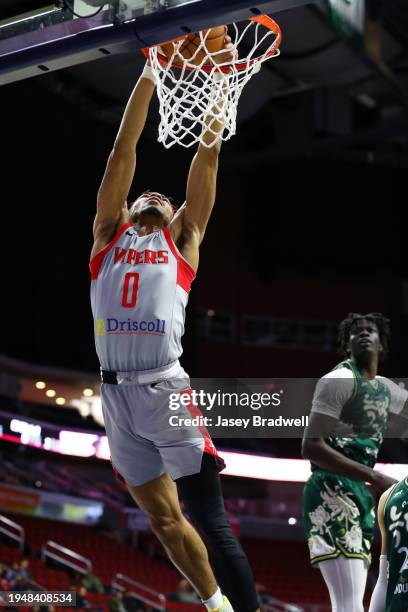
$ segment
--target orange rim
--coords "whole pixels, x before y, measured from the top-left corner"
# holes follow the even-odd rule
[[[234,64],[237,71],[242,71],[262,59],[267,59],[277,54],[282,39],[282,35],[280,27],[272,18],[267,15],[259,15],[248,20],[257,23],[274,32],[275,36],[275,41],[268,51],[257,57],[250,60],[249,62],[245,61],[239,61]],[[214,66],[202,66],[195,68],[191,66],[185,66],[179,63],[174,63],[173,66],[180,69],[184,68],[189,71],[200,69],[206,72],[210,72]],[[158,50],[157,56],[160,63],[167,64],[169,59],[169,58]],[[160,44],[167,44],[180,41],[187,37],[184,35]],[[149,59],[149,47],[141,48],[141,51],[146,58]],[[220,70],[225,73],[227,73],[231,70],[229,66],[220,66]],[[154,45],[160,47],[160,45]]]

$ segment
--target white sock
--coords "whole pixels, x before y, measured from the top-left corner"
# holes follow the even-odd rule
[[[223,603],[223,597],[220,588],[218,588],[216,592],[208,599],[207,600],[203,600],[203,603],[207,608],[209,610],[220,607]]]
[[[332,607],[332,612],[364,612],[363,599],[366,584],[367,574],[367,565],[364,560],[355,558],[347,558],[340,554],[339,558],[326,560],[319,563],[319,567],[329,591]]]

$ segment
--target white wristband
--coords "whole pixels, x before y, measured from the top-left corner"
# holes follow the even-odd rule
[[[143,71],[141,75],[141,78],[145,78],[149,80],[155,85],[156,85],[156,78],[154,73],[150,65],[146,62]]]

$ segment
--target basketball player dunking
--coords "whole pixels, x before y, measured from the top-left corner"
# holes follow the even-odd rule
[[[136,167],[136,147],[145,123],[155,84],[151,69],[147,64],[129,100],[98,194],[91,262],[91,299],[94,318],[96,347],[102,370],[102,406],[113,466],[138,505],[149,517],[152,528],[172,561],[198,592],[208,610],[223,612],[253,612],[259,608],[249,563],[234,536],[225,513],[218,471],[224,466],[206,431],[174,428],[169,423],[169,395],[189,388],[189,378],[179,364],[186,306],[191,283],[197,271],[199,250],[214,203],[220,139],[209,148],[200,145],[191,165],[187,183],[186,203],[175,213],[168,199],[156,191],[143,193],[128,209],[125,205]],[[218,584],[209,564],[207,551],[200,537],[180,511],[179,496],[211,552]],[[233,52],[230,38],[226,36],[224,44],[225,53],[220,55],[217,61],[231,61]],[[207,143],[213,142],[213,133],[221,133],[222,125],[213,119],[210,132],[202,135]],[[177,414],[191,416],[188,407],[181,405]]]

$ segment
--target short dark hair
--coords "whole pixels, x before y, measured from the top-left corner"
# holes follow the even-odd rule
[[[377,326],[381,342],[383,349],[382,354],[382,358],[386,357],[388,353],[391,333],[390,328],[390,320],[381,313],[376,312],[372,312],[367,314],[349,313],[347,318],[340,322],[338,330],[339,352],[346,356],[349,356],[349,348],[350,333],[353,326],[357,321],[363,319],[371,321]]]

